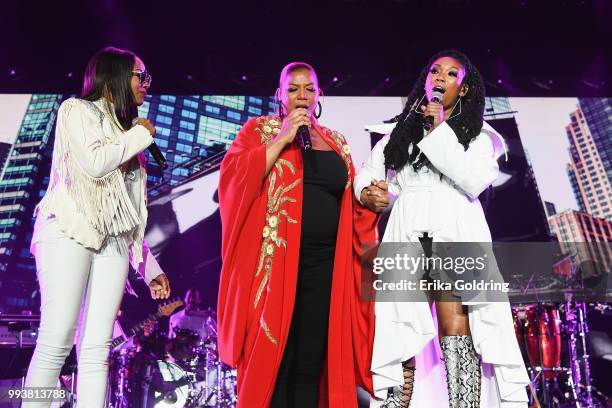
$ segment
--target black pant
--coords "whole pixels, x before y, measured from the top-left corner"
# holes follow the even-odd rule
[[[299,268],[295,303],[290,330],[277,378],[271,405],[274,408],[315,408],[317,405],[322,368],[326,357],[328,336],[329,310],[333,269],[333,259],[314,266]]]

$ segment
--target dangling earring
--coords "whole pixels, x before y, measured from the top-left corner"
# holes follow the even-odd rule
[[[461,114],[461,103],[462,97],[460,96],[455,104],[453,108],[453,113],[458,104],[459,108],[459,111],[455,114],[448,118],[447,121],[454,118],[459,115]]]
[[[424,115],[424,113],[417,110],[417,107],[420,107],[423,100],[426,96],[426,94],[424,94],[420,99],[418,102],[413,105],[412,110],[413,111],[418,114],[423,115]],[[407,116],[408,118],[408,115]]]
[[[322,106],[319,100],[317,104],[318,105],[319,111],[318,115],[316,112],[316,108],[315,110],[315,114],[314,115],[316,119],[319,119],[321,117],[322,111]]]

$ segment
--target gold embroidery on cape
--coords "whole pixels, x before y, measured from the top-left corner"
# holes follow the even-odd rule
[[[294,175],[295,173],[295,168],[292,163],[284,159],[279,158],[275,163],[275,167],[278,169],[278,173],[280,177],[283,177],[283,173],[282,166],[283,164],[287,166]]]
[[[255,131],[260,134],[261,140],[262,143],[267,144],[280,132],[281,121],[279,117],[273,116],[263,116],[256,119],[256,125]]]
[[[267,325],[262,315],[260,319],[260,325],[261,327],[264,331],[269,340],[275,345],[279,344],[278,343],[278,342],[272,335],[271,331]]]
[[[263,278],[258,288],[256,295],[255,306],[256,306],[268,282],[270,275],[271,267],[270,265],[266,265],[266,270],[264,274]]]
[[[350,148],[348,144],[347,145],[344,138],[339,132],[335,131],[331,131],[331,136],[333,140],[339,148],[342,157],[349,166],[351,162],[350,152]]]
[[[287,244],[285,239],[279,235],[279,225],[285,220],[289,223],[294,224],[298,221],[290,217],[288,211],[281,206],[285,203],[295,203],[297,200],[286,195],[302,181],[298,179],[286,186],[282,182],[283,171],[289,171],[292,175],[296,175],[296,169],[292,163],[284,159],[278,159],[269,175],[269,183],[267,191],[267,203],[266,224],[262,231],[262,240],[259,258],[255,276],[259,277],[262,271],[265,271],[258,286],[253,304],[253,308],[257,308],[264,291],[267,290],[271,275],[273,258],[277,250],[281,248],[286,248]],[[268,338],[273,344],[277,344],[262,316],[260,321],[262,329],[265,331]]]

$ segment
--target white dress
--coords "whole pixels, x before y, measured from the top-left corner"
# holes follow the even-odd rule
[[[373,180],[387,180],[390,193],[396,197],[382,242],[416,242],[425,231],[437,242],[491,242],[491,236],[478,195],[494,182],[499,172],[497,160],[505,150],[504,140],[485,122],[479,136],[471,142],[467,150],[459,143],[453,129],[444,121],[417,145],[437,170],[423,169],[416,173],[409,164],[397,173],[389,172],[389,178],[385,174],[383,149],[389,140],[388,135],[378,142],[354,181],[355,193],[358,199],[362,190]],[[449,407],[444,364],[438,342],[435,315],[427,302],[377,302],[375,306],[376,324],[372,366],[375,399],[371,403],[371,407],[379,407],[387,394],[387,388],[403,384],[403,375],[401,362],[416,356],[415,384],[410,407]],[[475,348],[482,360],[482,377],[481,408],[502,408],[526,407],[527,397],[525,388],[529,380],[515,335],[510,306],[506,301],[493,303],[468,304],[470,328]]]

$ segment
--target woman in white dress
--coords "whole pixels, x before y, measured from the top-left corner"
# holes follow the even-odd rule
[[[417,81],[401,114],[397,116],[395,129],[377,144],[355,179],[354,186],[357,199],[373,210],[382,211],[389,203],[389,194],[397,197],[382,242],[422,243],[424,249],[438,242],[491,242],[491,235],[478,196],[494,182],[498,175],[497,159],[505,152],[504,140],[483,119],[484,103],[484,86],[478,71],[463,54],[452,50],[439,53],[432,57]],[[529,381],[514,332],[509,302],[468,302],[450,292],[432,292],[429,299],[435,301],[435,308],[426,302],[376,302],[376,327],[372,366],[375,396],[371,405],[389,407],[525,407],[527,399],[525,388]],[[426,116],[434,116],[429,131],[423,130]],[[440,103],[432,101],[436,87],[442,95]],[[440,301],[440,293],[455,300]],[[437,316],[437,332],[434,322]]]

